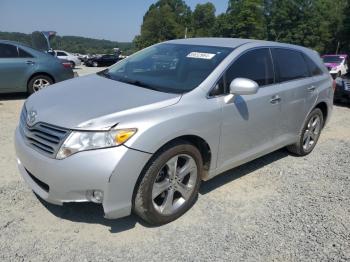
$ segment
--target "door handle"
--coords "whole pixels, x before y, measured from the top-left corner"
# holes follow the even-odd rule
[[[316,90],[316,86],[311,86],[306,89],[310,92],[312,92]]]
[[[281,100],[281,99],[278,95],[274,95],[270,100],[271,105],[272,104],[276,104],[280,102]]]
[[[25,62],[26,64],[31,65],[36,64],[34,63],[36,62],[32,61],[29,60]]]

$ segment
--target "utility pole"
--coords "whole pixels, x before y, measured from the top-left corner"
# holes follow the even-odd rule
[[[187,38],[188,28],[186,26],[185,31],[184,39],[185,38],[186,39]]]
[[[337,44],[336,55],[337,53],[338,55],[340,44],[339,40]]]

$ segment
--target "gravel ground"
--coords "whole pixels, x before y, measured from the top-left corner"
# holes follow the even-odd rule
[[[88,74],[95,73],[101,71],[107,67],[87,67],[83,65],[79,66],[78,66],[72,70],[78,74],[78,76],[83,76]]]
[[[177,221],[161,227],[149,227],[133,216],[117,220],[107,220],[103,218],[102,207],[94,204],[68,204],[62,207],[46,204],[35,196],[21,179],[16,167],[15,153],[13,147],[13,135],[23,98],[16,96],[0,97],[0,261],[164,261],[212,261],[350,261],[350,255],[350,149],[350,108],[346,106],[335,106],[331,121],[325,129],[313,153],[305,157],[292,157],[284,150],[280,150],[233,170],[202,184],[198,201],[193,208]]]

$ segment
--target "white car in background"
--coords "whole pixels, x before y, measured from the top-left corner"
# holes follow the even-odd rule
[[[349,71],[349,64],[348,55],[344,54],[340,54],[342,55],[323,55],[322,57],[323,61],[329,72],[333,77],[333,78],[340,77],[347,74]]]
[[[72,68],[75,68],[75,66],[80,66],[81,64],[81,60],[76,56],[68,52],[60,50],[55,50],[56,54],[56,56],[60,59],[68,60],[71,64]]]

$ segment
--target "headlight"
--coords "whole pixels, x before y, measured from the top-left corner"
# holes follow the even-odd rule
[[[65,141],[62,145],[56,156],[57,159],[63,159],[69,156],[78,152],[83,151],[118,146],[124,143],[129,139],[136,133],[137,129],[123,129],[121,130],[112,130],[101,132],[92,132],[86,131],[82,132],[78,131],[73,131]]]

